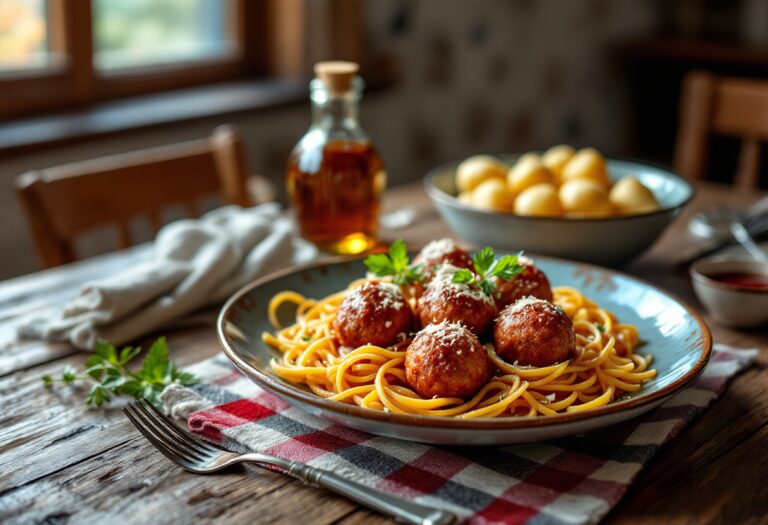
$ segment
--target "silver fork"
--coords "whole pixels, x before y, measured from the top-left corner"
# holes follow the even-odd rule
[[[458,521],[458,517],[452,512],[420,504],[370,488],[327,471],[293,461],[258,453],[239,454],[219,449],[189,433],[159,411],[149,402],[143,399],[124,408],[125,414],[134,425],[160,452],[187,471],[200,474],[210,474],[240,463],[253,463],[262,467],[273,467],[307,484],[325,488],[402,522],[423,525],[449,525]]]

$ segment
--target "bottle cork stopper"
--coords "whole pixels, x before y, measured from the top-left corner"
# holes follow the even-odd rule
[[[315,64],[314,71],[317,78],[319,78],[330,92],[336,94],[340,94],[349,90],[353,80],[356,76],[359,70],[359,65],[353,62],[341,61],[326,61]]]

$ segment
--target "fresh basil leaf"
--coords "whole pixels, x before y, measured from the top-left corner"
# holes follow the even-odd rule
[[[374,254],[368,256],[364,261],[365,265],[371,273],[380,277],[385,276],[393,275],[395,272],[394,268],[390,259],[386,254]]]
[[[85,373],[90,377],[95,380],[100,380],[103,375],[106,362],[102,356],[93,354],[87,359],[85,363]]]
[[[472,282],[474,278],[474,274],[470,270],[466,269],[461,269],[453,274],[452,279],[452,283],[459,283],[464,284]]]
[[[95,346],[94,353],[102,358],[108,362],[114,364],[118,364],[118,360],[116,348],[113,345],[103,341],[97,341]]]
[[[405,243],[402,239],[398,239],[389,246],[389,256],[391,260],[393,269],[394,269],[395,273],[399,274],[403,272],[407,269],[409,262],[407,251],[407,247]]]
[[[103,364],[98,364],[93,366],[86,368],[85,373],[91,378],[97,381],[100,381],[104,375],[105,367]]]
[[[118,369],[110,368],[106,370],[106,377],[101,383],[105,388],[109,389],[113,389],[122,384],[125,380],[123,376]]]
[[[504,280],[509,280],[518,275],[524,270],[524,267],[518,263],[518,256],[506,255],[497,260],[489,272],[487,276],[497,276]]]
[[[489,247],[485,247],[474,255],[473,259],[476,272],[480,277],[484,278],[494,261],[495,257],[493,249]]]
[[[104,403],[110,401],[111,397],[110,392],[104,387],[100,384],[94,384],[91,388],[88,395],[86,399],[86,403],[91,405],[100,406]]]
[[[199,382],[196,376],[188,372],[179,372],[175,379],[175,382],[180,384],[184,386],[190,386],[198,383]]]
[[[418,264],[411,267],[407,269],[407,280],[412,283],[415,282],[421,282],[425,281],[424,268],[423,264]]]
[[[496,288],[496,283],[491,280],[485,279],[480,282],[479,286],[485,294],[492,297],[493,292]]]
[[[74,382],[77,378],[77,372],[72,366],[67,366],[62,373],[61,381],[68,384]]]
[[[146,381],[162,383],[165,377],[169,361],[169,351],[165,337],[159,337],[152,345],[148,351],[139,375]]]
[[[91,381],[91,387],[86,400],[86,404],[98,406],[110,401],[113,395],[134,397],[138,399],[144,397],[157,404],[159,395],[168,384],[177,383],[187,386],[197,383],[198,379],[191,373],[178,371],[176,364],[169,359],[169,352],[165,338],[159,338],[148,351],[141,369],[138,373],[131,372],[125,365],[141,352],[139,348],[125,347],[118,353],[114,346],[101,341],[96,345],[97,351],[86,360],[86,368],[82,375],[72,367],[65,367],[60,380],[68,384],[77,381]],[[56,380],[47,374],[41,378],[46,387],[52,386]]]
[[[126,381],[120,385],[116,388],[116,392],[121,395],[125,395],[136,398],[140,398],[143,392],[143,385],[141,381],[133,379],[133,380]]]
[[[132,347],[128,346],[123,348],[120,352],[119,361],[121,365],[126,365],[141,352],[141,347]]]

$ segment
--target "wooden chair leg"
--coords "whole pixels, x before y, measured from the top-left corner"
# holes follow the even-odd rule
[[[43,184],[40,173],[32,171],[24,174],[16,180],[16,186],[18,197],[29,223],[39,256],[44,267],[48,268],[72,262],[76,259],[72,246],[67,242],[59,238],[41,201],[39,190]]]
[[[676,172],[689,179],[699,179],[704,176],[713,106],[716,83],[714,76],[704,72],[694,72],[686,76],[681,93],[680,117],[673,164]]]
[[[746,138],[743,142],[740,151],[738,169],[735,180],[736,186],[741,189],[745,190],[757,188],[758,183],[760,155],[760,141],[756,138]]]
[[[221,178],[223,194],[225,201],[231,204],[247,207],[252,205],[247,188],[248,173],[244,150],[239,131],[236,127],[228,125],[216,128],[211,138],[213,146],[214,156]]]

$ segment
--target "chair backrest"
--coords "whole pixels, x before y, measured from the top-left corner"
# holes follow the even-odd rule
[[[86,230],[112,223],[117,229],[119,248],[131,246],[130,221],[139,216],[148,216],[155,232],[162,226],[161,212],[172,205],[181,205],[190,216],[198,216],[198,203],[201,197],[218,193],[225,202],[245,206],[250,205],[246,184],[248,174],[240,133],[233,126],[221,126],[207,138],[28,172],[19,177],[16,182],[18,196],[29,221],[36,245],[44,266],[51,267],[77,260],[73,241]]]
[[[741,137],[742,141],[735,182],[739,187],[748,188],[756,186],[759,178],[760,142],[768,140],[768,81],[721,77],[706,72],[694,71],[685,76],[681,93],[680,117],[674,161],[675,169],[682,175],[692,179],[702,178],[705,173],[710,138],[712,134]]]

